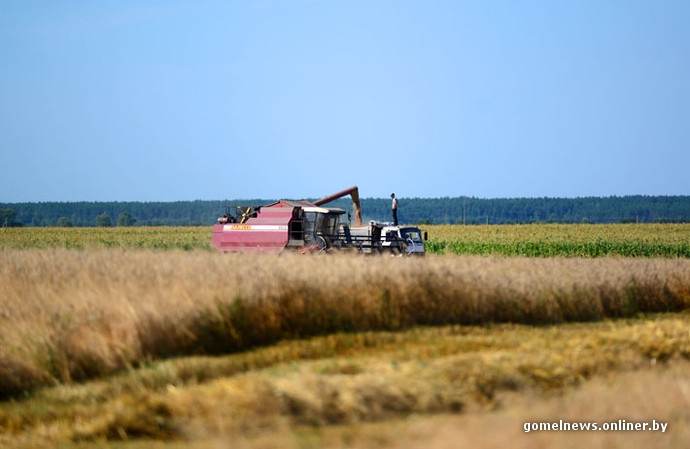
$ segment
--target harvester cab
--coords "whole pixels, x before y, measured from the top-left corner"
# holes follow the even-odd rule
[[[317,206],[312,207],[308,206],[302,208],[303,215],[302,226],[304,233],[304,248],[301,249],[302,252],[318,247],[319,251],[323,251],[334,246],[341,246],[340,235],[339,231],[341,217],[346,211],[336,208],[325,208]]]

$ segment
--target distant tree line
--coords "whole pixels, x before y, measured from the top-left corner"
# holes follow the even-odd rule
[[[690,222],[690,196],[636,196],[565,198],[513,198],[485,199],[470,197],[418,198],[399,198],[399,218],[402,223],[423,224],[508,224],[531,223],[613,223]],[[0,203],[0,227],[25,226],[194,226],[212,225],[227,210],[234,213],[238,206],[253,206],[270,204],[276,200],[245,200],[157,202],[64,202]],[[391,221],[390,199],[362,198],[363,218],[365,222],[370,220]],[[352,211],[352,204],[348,196],[328,205]]]
[[[509,198],[487,199],[468,197],[421,199],[399,199],[399,214],[401,221],[409,223],[448,224],[511,224],[534,223],[632,223],[655,222],[690,222],[690,196],[638,196],[625,196],[568,198]],[[385,199],[370,200],[362,206],[365,212],[375,217],[390,217],[390,199]]]
[[[21,203],[0,203],[0,226],[66,226],[83,227],[106,226],[193,226],[213,224],[225,211],[225,206],[229,206],[234,210],[237,205],[261,205],[269,203],[273,200],[254,200],[211,201],[147,202],[43,202]]]

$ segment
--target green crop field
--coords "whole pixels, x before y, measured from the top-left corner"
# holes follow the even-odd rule
[[[532,224],[528,225],[496,225],[474,226],[442,225],[427,227],[430,238],[428,248],[431,253],[462,254],[475,254],[536,257],[566,256],[587,257],[615,256],[634,257],[690,257],[690,224],[613,224],[591,225],[556,224]]]
[[[209,247],[211,228],[0,228],[0,447],[204,448],[209,447],[481,447],[686,447],[690,446],[690,292],[689,225],[663,225],[576,225],[428,226],[430,254],[426,258],[364,257],[344,254],[267,256],[218,253]],[[592,422],[664,422],[667,432],[524,432],[525,423],[563,421]]]
[[[562,256],[589,257],[613,256],[636,257],[690,257],[690,224],[607,224],[603,225],[543,224],[528,225],[487,225],[483,226],[439,225],[422,227],[428,234],[427,251],[432,254],[463,254],[541,257]],[[73,249],[96,248],[138,248],[159,249],[210,250],[211,227],[126,227],[104,228],[8,228],[0,229],[0,248],[66,248]]]
[[[49,248],[85,249],[104,248],[114,248],[129,249],[133,248],[148,249],[171,249],[192,250],[196,249],[211,250],[210,243],[212,227],[101,227],[97,228],[79,227],[70,228],[48,227],[7,228],[0,229],[0,248],[10,249]]]

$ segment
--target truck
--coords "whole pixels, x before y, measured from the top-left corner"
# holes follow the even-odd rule
[[[359,190],[356,185],[315,201],[299,200],[281,200],[264,206],[238,206],[234,215],[229,208],[223,216],[219,217],[213,228],[211,246],[223,252],[262,253],[279,253],[285,251],[295,251],[300,253],[348,251],[366,254],[390,254],[402,256],[425,255],[425,236],[418,227],[407,225],[395,226],[390,223],[370,221],[366,225],[362,224]],[[343,209],[325,205],[348,195],[352,197],[356,224],[352,225],[352,215]]]

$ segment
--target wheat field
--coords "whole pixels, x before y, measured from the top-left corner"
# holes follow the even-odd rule
[[[10,447],[154,447],[298,447],[414,447],[434,440],[435,447],[454,447],[458,440],[479,447],[500,447],[512,441],[519,447],[568,447],[581,443],[601,447],[688,447],[690,414],[690,314],[690,259],[680,257],[519,257],[431,255],[421,259],[335,255],[250,256],[190,248],[166,249],[119,244],[114,247],[92,244],[69,250],[64,244],[13,247],[5,244],[0,254],[0,445]],[[622,435],[521,434],[519,422],[556,417],[577,419],[665,419],[671,427],[669,435]],[[631,408],[620,388],[633,391],[646,407]],[[598,396],[608,398],[596,407],[572,404],[593,404]]]
[[[402,330],[424,325],[476,325],[495,323],[549,324],[634,316],[639,313],[682,311],[690,305],[690,261],[683,259],[531,259],[525,258],[443,257],[414,260],[391,258],[268,256],[226,255],[202,252],[169,252],[105,250],[75,251],[57,250],[4,251],[0,274],[0,296],[2,300],[2,357],[4,370],[16,363],[36,374],[12,386],[13,376],[0,377],[1,392],[28,388],[24,381],[38,385],[51,381],[68,382],[96,377],[140,363],[142,359],[193,354],[214,354],[238,351],[283,340],[342,332]]]

